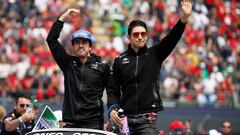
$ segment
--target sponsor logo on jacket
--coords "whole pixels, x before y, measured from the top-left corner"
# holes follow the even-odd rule
[[[122,64],[127,64],[131,61],[127,58],[124,58],[122,61]]]

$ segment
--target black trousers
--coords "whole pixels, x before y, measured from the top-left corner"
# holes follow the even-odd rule
[[[133,117],[129,117],[128,115],[128,124],[130,132],[131,135],[157,135],[159,134],[158,130],[157,132],[156,121],[152,122],[150,122],[146,116],[142,115],[143,116]]]

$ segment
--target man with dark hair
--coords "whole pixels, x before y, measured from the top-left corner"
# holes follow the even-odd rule
[[[1,130],[1,135],[23,135],[31,131],[33,131],[32,130],[34,126],[34,120],[36,117],[35,111],[31,109],[32,104],[31,98],[27,97],[29,96],[22,95],[16,98],[16,104],[14,110],[10,113],[4,118],[3,123]],[[28,109],[29,107],[30,109]]]
[[[103,101],[101,100],[106,84],[107,86],[109,70],[107,65],[102,62],[100,57],[90,53],[93,45],[93,38],[90,32],[83,29],[74,32],[71,39],[73,48],[75,52],[75,56],[67,54],[65,50],[58,40],[61,31],[63,27],[64,21],[66,21],[67,17],[74,14],[79,16],[80,11],[76,9],[69,9],[61,15],[54,23],[48,35],[47,40],[48,45],[53,56],[64,75],[64,85],[65,89],[64,93],[63,110],[63,122],[65,123],[64,127],[71,128],[82,128],[103,129],[104,119],[103,110]]]
[[[231,122],[227,120],[224,120],[221,124],[221,134],[224,135],[231,135],[232,130],[231,126]]]
[[[181,18],[166,37],[162,39],[160,43],[150,48],[146,46],[148,32],[146,24],[140,20],[136,20],[132,21],[129,25],[128,32],[128,38],[130,42],[127,50],[115,59],[110,76],[109,87],[107,90],[108,98],[108,104],[111,121],[115,124],[119,126],[121,125],[121,120],[118,116],[118,112],[119,108],[123,108],[128,118],[128,122],[131,135],[153,135],[158,134],[158,132],[155,125],[158,111],[162,111],[164,109],[161,98],[159,92],[159,74],[161,66],[163,62],[168,56],[172,51],[181,37],[188,19],[191,14],[192,8],[191,0],[181,0],[181,8],[182,12]]]

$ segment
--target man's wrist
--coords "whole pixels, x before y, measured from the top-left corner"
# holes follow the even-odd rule
[[[20,123],[23,123],[22,117],[19,117],[18,119]]]
[[[60,21],[64,22],[65,18],[62,16],[61,16],[57,19]]]
[[[180,19],[182,23],[187,23],[188,19],[188,17],[183,17]]]
[[[110,116],[110,112],[113,110],[117,111],[121,108],[120,107],[118,104],[114,104],[110,106],[109,109],[109,114]]]

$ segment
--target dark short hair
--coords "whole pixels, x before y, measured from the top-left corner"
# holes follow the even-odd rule
[[[16,102],[16,105],[18,103],[19,99],[19,98],[23,98],[28,99],[31,101],[32,101],[30,96],[23,94],[19,94],[21,95],[18,95],[15,102]]]
[[[140,20],[134,20],[132,21],[131,21],[128,27],[128,35],[131,35],[133,28],[137,26],[141,26],[145,28],[147,33],[147,27],[146,23]]]

